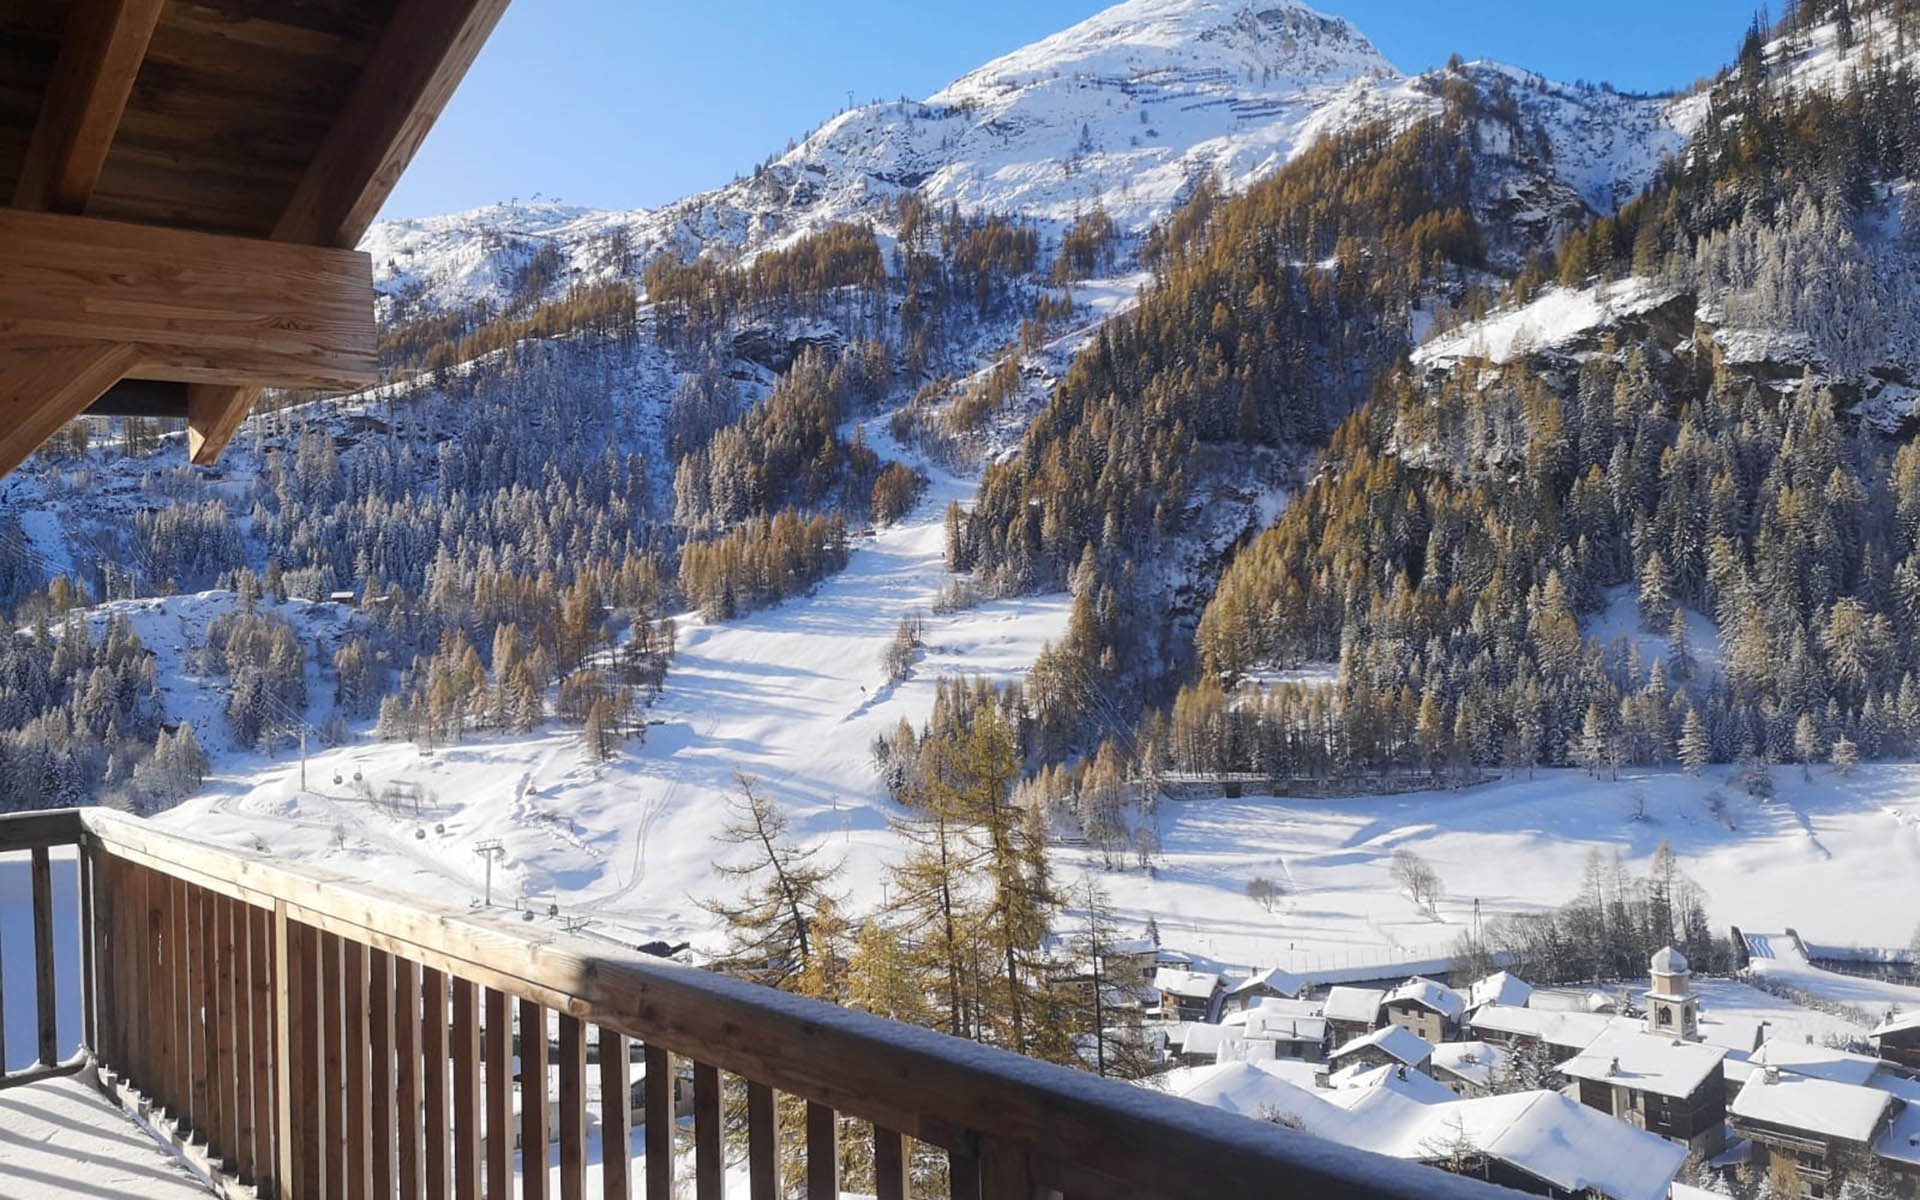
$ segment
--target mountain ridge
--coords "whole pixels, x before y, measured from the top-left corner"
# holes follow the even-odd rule
[[[1130,0],[982,65],[919,101],[903,99],[845,109],[746,177],[656,208],[622,212],[536,202],[378,224],[366,239],[387,317],[479,302],[502,308],[537,257],[560,262],[545,294],[613,278],[632,278],[657,255],[748,257],[842,220],[887,224],[887,205],[910,191],[936,207],[1028,218],[1054,239],[1080,214],[1098,206],[1128,235],[1139,236],[1165,219],[1208,177],[1234,192],[1269,174],[1323,137],[1379,120],[1401,126],[1439,113],[1449,70],[1403,75],[1350,23],[1290,1],[1258,8],[1221,0]],[[1668,97],[1640,97],[1549,82],[1521,69],[1482,61],[1461,68],[1480,86],[1510,90],[1523,113],[1546,132],[1553,167],[1592,213],[1605,213],[1643,188],[1662,158],[1680,147],[1698,108]]]

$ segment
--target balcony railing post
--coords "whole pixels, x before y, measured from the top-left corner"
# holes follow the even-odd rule
[[[328,1200],[347,1200],[351,1195],[346,1178],[346,1146],[348,1134],[346,1103],[342,943],[337,935],[315,931],[314,936],[319,958],[319,998],[320,1118],[324,1193]]]
[[[750,1081],[748,1085],[748,1144],[750,1200],[777,1200],[781,1192],[778,1147],[778,1108],[772,1088],[767,1084]]]
[[[584,1179],[586,1136],[585,1107],[585,1038],[583,1022],[569,1014],[561,1013],[558,1018],[558,1125],[560,1184],[560,1200],[584,1200]]]
[[[603,1200],[631,1200],[631,1083],[629,1038],[615,1030],[602,1026],[597,1029],[601,1096]]]
[[[345,1122],[343,1128],[346,1151],[344,1190],[349,1197],[372,1195],[371,1126],[368,1088],[370,1051],[369,1022],[368,950],[362,943],[342,940],[342,969],[345,1006],[342,1042],[345,1059]]]
[[[672,1200],[675,1115],[674,1117],[674,1087],[672,1057],[665,1048],[650,1041],[644,1047],[645,1128],[644,1132],[646,1191],[647,1200]]]
[[[263,1198],[276,1196],[276,1078],[279,1050],[274,1032],[273,939],[274,914],[272,910],[247,904],[242,912],[246,921],[248,1032],[251,1116],[253,1126],[252,1181]]]
[[[97,1054],[97,1009],[99,988],[97,977],[98,948],[102,937],[96,918],[96,905],[93,882],[93,856],[91,850],[83,844],[77,848],[76,861],[79,917],[80,997],[83,1049],[90,1054]]]
[[[214,1030],[213,1107],[218,1116],[218,1150],[230,1168],[236,1167],[239,1159],[240,1128],[235,1047],[236,1027],[239,1017],[234,1000],[236,981],[233,912],[236,902],[211,891],[208,895],[208,925],[215,966],[213,974],[215,993],[212,1015]]]
[[[454,1183],[456,1200],[481,1200],[481,1056],[478,988],[469,980],[454,978],[452,985],[453,1022],[452,1026],[453,1090]]]
[[[487,1200],[510,1200],[513,1176],[512,1164],[515,1133],[512,1114],[513,1064],[512,1001],[506,993],[491,989],[486,992],[485,1010],[486,1178]]]
[[[696,1200],[721,1200],[724,1183],[722,1108],[721,1086],[718,1069],[703,1063],[696,1063],[693,1068]]]
[[[548,1193],[548,1145],[549,1141],[548,1098],[549,1058],[545,1007],[523,999],[519,1007],[519,1025],[521,1076],[522,1193],[524,1200],[544,1200]]]
[[[274,1193],[278,1200],[293,1200],[296,1194],[295,1149],[302,1132],[294,1121],[293,1047],[297,1039],[294,1030],[293,986],[291,981],[293,930],[285,901],[277,901],[272,914],[272,951],[271,955],[274,1047],[273,1062],[274,1167],[273,1172]]]
[[[394,1031],[391,958],[384,950],[369,950],[368,966],[370,1075],[372,1144],[371,1151],[372,1195],[384,1199],[394,1195],[396,1180],[395,1154]]]
[[[50,858],[48,848],[36,845],[31,852],[31,883],[32,887],[38,1041],[38,1060],[43,1067],[52,1067],[58,1062],[56,999]]]
[[[838,1136],[837,1117],[832,1107],[809,1100],[806,1105],[806,1161],[807,1195],[810,1200],[822,1197],[837,1198],[839,1191]]]
[[[421,1195],[424,1180],[422,1142],[423,1129],[420,979],[418,966],[410,960],[396,956],[393,961],[396,1086],[396,1118],[400,1195],[411,1200]]]
[[[183,879],[167,878],[167,980],[172,995],[171,1042],[172,1047],[169,1114],[183,1130],[192,1128],[193,1117],[191,1064],[194,1047],[190,1034],[192,1003],[188,922],[188,886]]]
[[[424,1125],[425,1179],[427,1200],[447,1200],[451,1193],[451,1163],[449,1155],[448,1052],[447,980],[445,974],[431,968],[421,970],[421,1055],[424,1065]]]
[[[874,1131],[874,1166],[876,1182],[876,1200],[906,1200],[908,1189],[907,1157],[902,1134],[876,1125]]]

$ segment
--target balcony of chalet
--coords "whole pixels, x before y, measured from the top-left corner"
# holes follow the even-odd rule
[[[389,892],[346,877],[189,842],[140,820],[99,809],[0,816],[0,912],[7,932],[31,928],[0,956],[0,1029],[27,1030],[30,1044],[0,1047],[0,1195],[11,1197],[379,1197],[607,1197],[838,1196],[842,1161],[872,1162],[874,1194],[882,1198],[1300,1197],[1315,1200],[1475,1200],[1514,1193],[1436,1170],[1327,1143],[1280,1125],[775,991],[519,920]]]
[[[753,1199],[838,1192],[838,1139],[854,1129],[877,1196],[1459,1198],[1504,1194],[1483,1184],[1328,1144],[1286,1128],[492,916],[177,838],[129,816],[75,810],[0,817],[0,1032],[0,1135],[0,1197],[446,1197],[720,1196],[730,1181]],[[506,0],[9,0],[0,3],[0,474],[13,469],[70,419],[91,413],[180,419],[194,463],[213,463],[263,388],[343,392],[377,380],[371,262],[354,248],[504,9]]]

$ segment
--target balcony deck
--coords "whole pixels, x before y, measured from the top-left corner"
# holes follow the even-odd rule
[[[117,813],[71,810],[0,817],[0,859],[26,852],[29,902],[9,905],[16,919],[31,913],[31,936],[12,938],[0,998],[27,1045],[10,1048],[0,1084],[0,1195],[168,1198],[185,1178],[175,1152],[230,1200],[416,1196],[529,1200],[732,1195],[771,1200],[798,1183],[816,1197],[854,1189],[882,1200],[1111,1200],[1239,1195],[1290,1200],[1495,1200],[1508,1190],[1319,1140],[1295,1130],[568,935],[384,890],[356,879],[193,843]],[[547,1171],[523,1172],[514,1144],[552,1146]],[[95,1096],[144,1120],[104,1121]],[[598,1154],[603,1136],[635,1154]],[[101,1186],[96,1168],[131,1177]]]
[[[205,1200],[210,1191],[146,1130],[82,1076],[51,1078],[0,1093],[0,1197],[37,1197],[43,1200],[98,1200],[130,1196],[151,1200]]]

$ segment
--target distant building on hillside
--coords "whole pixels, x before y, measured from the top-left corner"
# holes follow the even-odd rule
[[[1219,975],[1209,972],[1198,972],[1163,966],[1155,971],[1153,989],[1159,994],[1162,1013],[1166,1018],[1187,1021],[1210,1022],[1218,1020],[1217,1002],[1223,990]]]
[[[1727,1047],[1701,1043],[1697,997],[1691,992],[1689,963],[1678,950],[1668,945],[1653,955],[1650,964],[1651,985],[1643,1033],[1617,1023],[1558,1068],[1567,1078],[1578,1081],[1581,1102],[1709,1156],[1721,1152],[1725,1143]]]
[[[1402,1065],[1427,1074],[1433,1050],[1431,1044],[1402,1026],[1388,1025],[1339,1046],[1329,1058],[1330,1069],[1336,1073],[1356,1067],[1371,1068],[1386,1065]]]
[[[1433,1048],[1430,1071],[1434,1079],[1462,1098],[1474,1098],[1492,1094],[1506,1068],[1509,1052],[1500,1046],[1480,1041],[1449,1042]]]
[[[1513,1049],[1526,1046],[1543,1046],[1555,1060],[1576,1056],[1597,1038],[1615,1028],[1637,1029],[1639,1025],[1629,1019],[1598,1013],[1545,1010],[1492,1004],[1476,1010],[1467,1019],[1468,1036]]]
[[[1452,989],[1431,979],[1416,976],[1387,993],[1382,1003],[1383,1022],[1404,1028],[1433,1044],[1457,1039],[1466,1009],[1465,997]]]
[[[1872,1030],[1870,1035],[1880,1058],[1888,1062],[1920,1072],[1920,1011],[1894,1017]]]
[[[1379,1026],[1381,1006],[1385,998],[1385,991],[1340,985],[1331,987],[1322,1001],[1322,1014],[1327,1019],[1332,1044],[1338,1046],[1371,1032]]]
[[[1528,983],[1504,970],[1478,980],[1469,986],[1467,994],[1467,1005],[1469,1012],[1491,1004],[1496,1004],[1514,1007],[1525,1007],[1531,1000],[1534,990]]]
[[[1235,983],[1225,991],[1221,1007],[1223,1015],[1244,1011],[1257,1004],[1264,998],[1293,999],[1302,995],[1308,986],[1304,980],[1277,967],[1257,973]]]
[[[1578,1082],[1580,1102],[1708,1156],[1719,1153],[1725,1145],[1726,1083],[1722,1065],[1728,1051],[1720,1047],[1617,1028],[1599,1037],[1576,1057],[1558,1066],[1563,1075]]]
[[[1793,1169],[1811,1197],[1827,1196],[1837,1170],[1850,1163],[1867,1163],[1874,1147],[1891,1128],[1902,1102],[1887,1091],[1765,1067],[1750,1076],[1730,1106],[1730,1123],[1736,1135],[1751,1140],[1762,1167],[1770,1170],[1782,1162]]]

